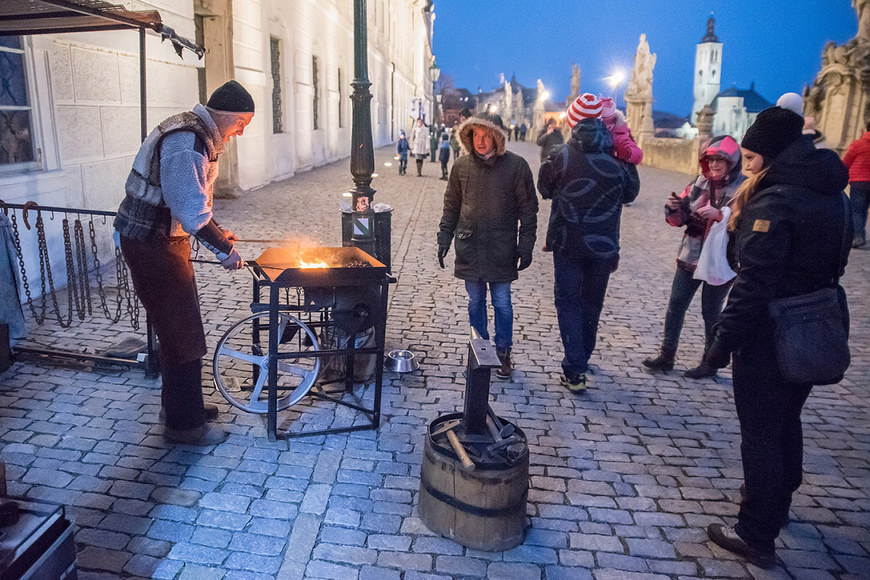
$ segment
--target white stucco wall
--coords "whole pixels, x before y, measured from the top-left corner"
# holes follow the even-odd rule
[[[352,118],[351,83],[354,79],[353,3],[339,0],[234,0],[232,16],[231,75],[247,86],[257,104],[257,116],[236,145],[239,187],[249,189],[349,155]],[[35,36],[26,41],[37,142],[42,160],[38,172],[0,174],[0,198],[14,203],[32,199],[40,203],[101,209],[116,209],[127,171],[140,141],[138,35],[135,31]],[[424,100],[427,117],[431,115],[431,81],[428,77],[431,55],[422,0],[369,0],[368,5],[368,75],[370,83],[373,141],[376,148],[394,141],[400,130],[407,130],[417,112],[411,108],[415,98]],[[169,44],[150,34],[147,38],[148,129],[170,114],[191,108],[198,100],[197,69],[204,65],[189,52],[180,60]],[[158,9],[164,22],[185,37],[194,38],[194,0],[156,0],[136,3],[134,9]],[[283,133],[273,133],[270,39],[274,37],[280,42]],[[318,56],[320,68],[319,129],[312,129],[312,56]]]

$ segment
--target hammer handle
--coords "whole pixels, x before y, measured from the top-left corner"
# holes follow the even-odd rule
[[[446,433],[448,439],[454,451],[459,458],[465,472],[470,472],[475,469],[475,465],[468,455],[455,433],[449,429]]]
[[[502,438],[500,434],[500,431],[493,421],[493,420],[488,414],[486,417],[486,425],[492,438],[494,442],[499,442]]]

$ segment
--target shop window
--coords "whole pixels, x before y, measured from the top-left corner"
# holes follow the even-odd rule
[[[27,83],[25,51],[21,37],[0,37],[0,170],[14,168],[32,168],[36,166],[36,160],[33,131],[33,110],[31,106]]]

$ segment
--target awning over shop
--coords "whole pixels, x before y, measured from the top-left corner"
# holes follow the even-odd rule
[[[162,23],[159,12],[154,10],[131,11],[121,6],[100,0],[1,0],[0,5],[0,36],[51,34],[129,29],[151,30],[172,43],[180,57],[184,48],[193,51],[200,59],[204,54],[204,48],[176,34],[173,30]]]

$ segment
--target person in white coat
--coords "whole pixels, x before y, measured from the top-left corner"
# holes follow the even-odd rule
[[[430,154],[430,146],[429,141],[430,139],[428,127],[424,124],[422,118],[418,117],[412,130],[410,139],[411,153],[415,156],[417,171],[417,176],[422,176],[422,169],[425,158]]]

